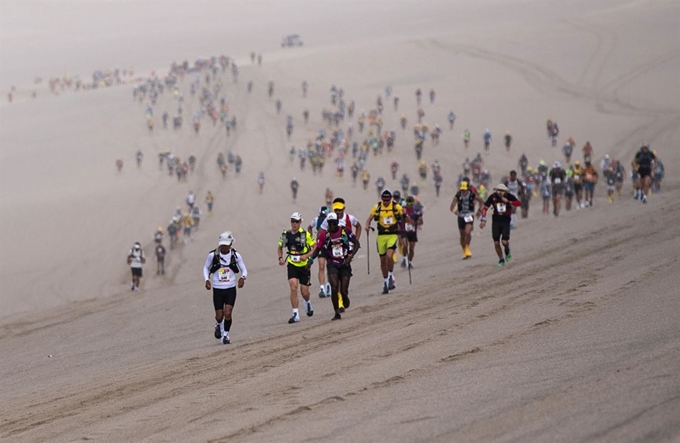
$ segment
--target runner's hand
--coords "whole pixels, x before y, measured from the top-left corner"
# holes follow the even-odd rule
[[[205,285],[206,290],[210,290],[211,288],[211,284],[209,280],[206,280]]]
[[[246,280],[242,277],[240,277],[237,283],[237,287],[240,289],[241,288],[243,288],[245,281]]]
[[[480,229],[484,229],[485,225],[486,227],[486,222],[484,221],[480,221],[479,225]]]

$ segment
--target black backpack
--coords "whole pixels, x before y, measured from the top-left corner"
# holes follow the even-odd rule
[[[212,264],[210,268],[210,274],[214,273],[222,267],[221,263],[218,249],[215,249],[209,252],[213,253],[213,257]],[[239,273],[240,270],[236,261],[236,255],[237,251],[232,248],[231,251],[231,257],[229,265],[227,267],[231,269],[235,273]]]

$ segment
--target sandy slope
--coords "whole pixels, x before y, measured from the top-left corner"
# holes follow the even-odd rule
[[[198,137],[190,129],[146,131],[142,106],[133,102],[129,87],[27,100],[0,107],[0,200],[2,300],[0,331],[0,439],[26,441],[56,440],[149,441],[669,441],[679,438],[680,344],[677,247],[680,239],[677,171],[680,116],[678,6],[670,2],[572,2],[563,6],[542,2],[434,2],[427,10],[415,2],[330,5],[296,1],[284,8],[274,2],[242,3],[227,11],[210,10],[211,4],[170,2],[157,28],[158,50],[152,54],[140,47],[125,53],[131,61],[116,59],[118,47],[104,38],[92,54],[142,69],[166,66],[170,59],[225,52],[242,59],[240,83],[223,78],[240,128],[230,136],[205,122]],[[331,83],[342,86],[359,109],[370,109],[388,81],[402,100],[398,113],[386,106],[386,128],[396,128],[401,112],[415,119],[415,87],[437,90],[436,103],[424,105],[427,123],[443,125],[450,108],[459,115],[454,131],[445,129],[440,147],[426,147],[425,160],[443,163],[444,194],[437,199],[430,184],[423,194],[427,215],[412,278],[399,268],[395,293],[379,296],[378,257],[371,255],[371,275],[366,275],[368,244],[354,266],[352,307],[342,321],[331,323],[330,301],[315,299],[315,316],[290,327],[285,271],[275,264],[276,239],[295,209],[311,220],[327,186],[348,200],[348,209],[363,222],[377,197],[334,179],[329,167],[321,178],[288,163],[284,127],[285,113],[292,113],[296,124],[292,142],[301,146],[318,127]],[[461,262],[449,204],[461,162],[478,151],[483,128],[489,127],[496,137],[486,164],[495,178],[514,167],[521,151],[533,162],[560,158],[546,143],[543,124],[547,115],[557,119],[564,135],[593,142],[597,159],[606,152],[628,163],[642,139],[649,140],[664,160],[668,172],[664,192],[644,206],[627,196],[609,206],[600,188],[596,208],[543,218],[536,199],[530,218],[512,233],[514,262],[498,272],[489,231],[475,230],[472,261]],[[152,232],[169,218],[191,188],[201,201],[209,188],[216,195],[215,216],[204,219],[193,243],[169,255],[168,275],[158,279],[147,264],[141,293],[130,293],[124,255],[136,239],[151,253]],[[219,232],[232,229],[251,274],[236,303],[232,346],[225,348],[212,339],[210,294],[202,288],[200,269]],[[395,155],[368,159],[370,174],[386,176],[393,156],[413,178],[417,173],[409,132],[399,130]],[[200,159],[187,184],[159,172],[155,153],[167,150]],[[217,154],[231,148],[245,159],[243,175],[222,181],[215,163]],[[189,21],[216,12],[233,14],[234,27],[210,22],[193,35],[177,31],[183,15]],[[21,51],[19,20],[13,29],[3,22],[3,62]],[[145,24],[127,20],[133,2],[106,5],[111,22],[141,30]],[[50,58],[2,72],[2,83],[20,84],[19,73],[29,80]],[[281,34],[298,30],[310,44],[294,51],[276,48]],[[264,87],[272,77],[284,110],[278,117]],[[510,157],[501,151],[501,136],[508,129],[516,137]],[[291,204],[288,184],[293,175],[302,183],[297,206]],[[59,13],[78,11],[96,21],[100,15],[74,1]],[[244,56],[253,48],[264,52],[263,67],[251,66]],[[473,132],[473,147],[466,154],[459,136],[465,126]],[[268,176],[264,194],[258,196],[255,177],[261,169]],[[159,114],[175,105],[167,93],[155,110]],[[134,166],[133,154],[139,148],[147,155],[140,170]],[[308,99],[301,99],[301,80],[311,83]],[[88,60],[77,57],[70,66],[88,70]],[[125,157],[124,172],[115,174],[114,159]],[[154,13],[152,2],[138,7],[141,15]],[[301,115],[306,107],[312,114],[306,129]],[[189,100],[185,114],[189,117],[198,104]],[[244,90],[248,79],[256,84],[252,95]],[[11,3],[15,17],[27,6]],[[221,32],[233,45],[215,42]]]

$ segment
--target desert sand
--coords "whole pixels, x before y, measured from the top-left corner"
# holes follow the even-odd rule
[[[674,1],[410,1],[105,1],[1,2],[0,208],[0,441],[383,442],[623,442],[680,441],[680,225],[678,166],[680,162],[680,6]],[[292,212],[301,211],[306,224],[317,214],[326,186],[347,200],[347,210],[363,223],[378,198],[372,184],[368,192],[334,176],[330,160],[321,177],[288,161],[289,146],[302,146],[325,126],[320,111],[330,107],[329,89],[334,83],[367,112],[388,83],[401,100],[398,112],[385,103],[385,128],[397,131],[396,151],[366,160],[373,180],[381,174],[393,190],[388,167],[394,158],[413,179],[418,175],[410,128],[415,120],[415,88],[438,93],[432,105],[424,96],[425,121],[443,126],[440,146],[425,145],[424,160],[440,162],[445,183],[438,198],[430,181],[419,196],[427,210],[411,274],[396,266],[397,290],[383,296],[373,235],[364,245],[353,265],[352,304],[341,321],[332,322],[331,300],[317,298],[316,267],[311,281],[315,315],[289,326],[290,306],[285,270],[276,263],[276,243]],[[474,230],[471,260],[461,261],[455,218],[448,210],[464,159],[482,151],[482,131],[488,127],[495,137],[485,163],[495,181],[515,167],[522,152],[531,162],[564,160],[544,135],[547,116],[560,122],[560,147],[566,137],[593,144],[597,163],[606,152],[627,167],[643,141],[648,141],[666,165],[666,180],[645,206],[632,198],[628,179],[622,196],[609,205],[602,184],[597,187],[594,207],[544,217],[535,198],[528,217],[512,231],[513,262],[498,270],[489,228]],[[132,100],[132,84],[54,95],[33,79],[78,74],[87,79],[95,69],[135,67],[135,77],[166,73],[171,62],[223,54],[236,58],[241,72],[238,83],[220,73],[238,128],[230,134],[204,120],[198,136],[191,130],[190,117],[200,104],[189,93],[189,76],[179,86],[186,99],[182,130],[163,129],[158,116],[177,107],[167,90],[154,108],[156,129],[147,131],[143,105]],[[231,346],[213,339],[212,295],[203,288],[202,265],[224,230],[232,231],[250,274],[235,303]],[[214,216],[204,216],[192,242],[168,254],[165,277],[154,275],[153,232],[167,223],[190,189],[201,205],[208,189],[215,195]],[[196,169],[183,184],[158,169],[158,152],[198,156]],[[140,292],[131,292],[126,255],[135,240],[141,242],[148,257]],[[244,158],[243,172],[223,180],[214,160],[230,149]],[[280,48],[282,35],[300,33],[304,47]],[[301,183],[297,204],[292,202],[288,185],[293,176]],[[289,143],[285,134],[285,115],[292,114],[296,127]],[[501,146],[505,130],[515,137],[510,155]],[[466,152],[460,135],[465,127],[472,131],[472,145]],[[267,175],[263,194],[259,195],[255,177],[260,170]],[[250,64],[250,51],[263,54],[263,65]],[[266,97],[267,80],[276,81],[274,98]],[[451,131],[445,117],[453,109],[458,117]],[[133,163],[138,148],[146,155],[140,168]],[[397,124],[402,112],[410,119],[406,131]],[[5,100],[12,84],[17,87],[12,104]],[[299,84],[309,82],[309,94],[303,99]],[[120,173],[113,164],[119,156],[126,163]],[[309,125],[303,124],[302,110],[310,109]],[[274,100],[281,99],[283,111],[277,116]]]

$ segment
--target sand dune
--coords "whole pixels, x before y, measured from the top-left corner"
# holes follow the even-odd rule
[[[0,267],[1,439],[9,441],[300,441],[673,441],[680,438],[678,278],[678,151],[680,116],[678,6],[671,2],[429,2],[294,2],[143,2],[3,3],[1,82],[4,91],[16,84],[16,101],[0,105]],[[335,177],[329,161],[321,177],[290,163],[286,153],[325,127],[320,111],[330,107],[329,86],[343,86],[346,98],[368,111],[389,82],[401,100],[399,111],[385,103],[385,128],[397,131],[395,153],[367,159],[372,178],[389,176],[389,164],[394,158],[413,179],[418,175],[410,130],[398,128],[402,112],[415,123],[415,88],[438,92],[434,104],[424,99],[425,122],[443,126],[440,146],[425,145],[424,160],[441,162],[445,185],[438,199],[430,182],[420,196],[427,209],[412,275],[397,269],[397,291],[382,297],[373,235],[353,265],[352,306],[340,322],[332,322],[330,300],[314,298],[315,315],[292,327],[285,271],[276,264],[276,242],[292,211],[302,211],[306,224],[315,216],[327,186],[348,201],[348,210],[363,223],[377,198],[373,184],[367,192]],[[610,205],[600,185],[594,208],[545,217],[534,198],[530,214],[512,233],[513,263],[498,271],[489,229],[474,228],[472,260],[460,261],[457,230],[449,206],[463,159],[482,151],[482,131],[489,127],[495,139],[485,162],[495,181],[515,167],[521,152],[534,164],[563,158],[544,136],[547,116],[559,121],[562,139],[573,135],[579,147],[589,139],[598,161],[606,152],[628,165],[643,139],[649,141],[667,166],[663,191],[643,206],[627,193]],[[148,133],[143,105],[132,100],[132,85],[51,95],[43,83],[31,100],[32,79],[134,65],[138,76],[167,71],[170,62],[212,55],[233,55],[240,65],[239,81],[220,75],[239,127],[230,134],[204,119],[198,136],[190,128],[190,117],[200,104],[189,94],[189,76],[179,86],[186,99],[183,130],[162,129],[160,115],[177,107],[169,91],[155,105],[156,129]],[[211,294],[203,288],[201,266],[223,230],[231,230],[251,273],[235,304],[232,346],[217,345],[212,336]],[[208,189],[216,196],[214,216],[204,216],[193,242],[169,253],[166,276],[155,276],[153,260],[147,263],[140,293],[131,291],[125,257],[132,243],[139,240],[150,258],[156,226],[165,226],[190,189],[201,203]],[[158,167],[158,152],[198,156],[196,169],[182,184]],[[230,149],[244,158],[243,172],[222,180],[215,159]],[[281,35],[298,31],[307,43],[302,48],[280,49]],[[515,137],[510,155],[504,153],[501,138],[506,129]],[[294,175],[301,185],[297,203],[292,202],[288,183]],[[296,126],[290,142],[286,140],[285,115],[292,115]],[[472,133],[472,147],[466,152],[460,134],[466,126]],[[264,193],[259,196],[255,177],[260,170],[266,174]],[[249,63],[251,49],[263,54],[262,67]],[[452,131],[445,122],[450,109],[459,116]],[[267,80],[276,81],[275,98],[266,97]],[[133,163],[138,148],[146,155],[140,168]],[[117,156],[126,164],[119,174],[113,166]],[[307,98],[302,98],[301,81],[311,85]],[[309,125],[303,124],[302,110],[310,110]],[[276,115],[275,99],[282,100],[282,113]]]

